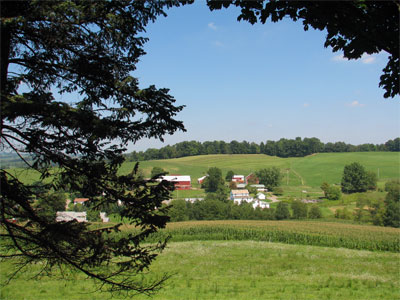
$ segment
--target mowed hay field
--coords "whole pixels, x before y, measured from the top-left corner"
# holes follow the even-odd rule
[[[144,161],[139,164],[145,175],[149,176],[153,167],[160,167],[171,174],[190,175],[192,179],[192,184],[197,185],[197,178],[205,175],[210,167],[217,167],[221,169],[224,177],[229,170],[233,170],[237,174],[247,175],[260,169],[275,166],[282,170],[284,177],[282,181],[282,187],[297,187],[299,186],[312,188],[320,190],[319,188],[322,182],[326,181],[330,184],[340,183],[343,172],[344,166],[353,162],[360,162],[367,170],[379,173],[379,181],[383,182],[400,177],[400,152],[352,152],[350,153],[321,153],[299,158],[281,158],[258,154],[252,154],[244,155],[240,154],[230,155],[207,155],[186,157],[174,159],[160,160]],[[40,173],[17,168],[8,171],[16,176],[26,183],[32,183],[39,180]],[[132,171],[136,163],[134,162],[125,162],[120,169],[120,174],[127,174]],[[54,172],[58,172],[55,167]]]
[[[260,169],[274,166],[280,168],[285,175],[282,181],[283,185],[318,187],[325,181],[331,184],[340,183],[343,172],[344,166],[353,162],[358,162],[364,166],[367,170],[379,173],[379,181],[386,181],[392,179],[399,178],[400,174],[400,153],[396,152],[352,152],[350,153],[322,153],[300,158],[280,158],[259,154],[243,155],[239,154],[233,155],[208,155],[187,157],[175,159],[146,161],[140,162],[140,166],[146,174],[150,174],[152,168],[156,166],[162,168],[171,174],[191,175],[193,183],[197,182],[197,179],[205,174],[210,167],[217,167],[221,169],[224,176],[229,170],[233,170],[237,174],[247,175]],[[121,173],[129,173],[133,168],[135,163],[131,162],[129,163],[124,163],[120,170]]]
[[[283,221],[205,221],[194,222],[170,223],[167,228],[172,237],[166,249],[151,266],[148,278],[155,278],[165,273],[171,275],[164,288],[151,299],[300,299],[400,299],[400,255],[398,251],[374,251],[349,249],[335,245],[328,247],[295,244],[297,239],[303,234],[325,237],[325,241],[336,236],[345,240],[353,240],[362,246],[399,243],[400,229],[324,222]],[[97,286],[80,273],[68,274],[68,281],[56,277],[43,277],[37,280],[31,278],[41,265],[35,265],[8,285],[1,288],[0,298],[9,300],[64,299],[107,299],[111,296],[106,293],[93,292]],[[287,234],[292,240],[285,243],[262,241],[261,230],[265,233],[279,231]],[[0,262],[0,273],[3,281],[15,267],[10,262]],[[217,237],[212,232],[230,233],[230,240],[206,240]],[[234,232],[248,234],[247,239],[235,240]],[[133,228],[126,226],[122,232],[129,232]],[[150,299],[146,296],[139,296],[132,299]],[[112,299],[125,299],[118,296]],[[175,241],[186,239],[190,241]]]

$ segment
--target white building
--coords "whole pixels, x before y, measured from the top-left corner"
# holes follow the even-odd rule
[[[242,183],[246,180],[245,179],[244,175],[235,175],[232,177],[232,181],[235,182]]]
[[[253,202],[252,205],[255,210],[258,207],[262,208],[260,209],[268,208],[270,207],[269,203],[262,201],[257,200]]]
[[[107,217],[105,212],[100,212],[100,217],[103,223],[104,222],[106,223],[109,222],[109,218]]]
[[[265,188],[265,185],[261,184],[252,184],[251,187],[255,187],[257,190],[257,191],[262,192],[266,192],[269,190]]]
[[[86,215],[87,217],[86,212],[82,212],[64,211],[60,211],[56,212],[56,221],[59,222],[66,222],[70,221],[75,220],[79,222],[87,222]]]
[[[203,198],[187,198],[183,199],[187,202],[189,202],[193,203],[197,201],[202,201],[205,199]]]
[[[247,189],[243,189],[239,190],[231,190],[230,197],[230,199],[234,201],[235,204],[239,204],[239,205],[244,201],[249,203],[253,201],[253,199],[254,198],[250,197],[249,192]]]
[[[266,198],[266,196],[262,193],[260,191],[257,195],[257,199],[260,200],[265,200]]]
[[[246,185],[247,184],[242,183],[238,183],[237,185],[236,183],[236,188],[239,189],[245,189]]]

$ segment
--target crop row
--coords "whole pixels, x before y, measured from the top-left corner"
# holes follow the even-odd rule
[[[225,222],[208,221],[206,222],[187,222],[170,224],[167,228],[151,236],[147,241],[152,242],[170,236],[172,241],[215,240],[247,240],[277,242],[291,244],[312,245],[316,246],[335,247],[363,250],[399,252],[400,248],[400,231],[382,228],[382,230],[376,230],[377,227],[346,224],[315,222],[252,222],[248,221],[242,222]]]

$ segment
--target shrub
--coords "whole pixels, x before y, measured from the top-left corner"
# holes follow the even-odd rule
[[[322,213],[318,205],[312,205],[310,209],[308,217],[311,219],[317,219],[322,217]]]
[[[339,187],[333,186],[329,186],[325,194],[327,199],[330,200],[339,200],[341,197],[341,191]]]
[[[290,216],[289,208],[288,207],[288,203],[283,202],[279,202],[276,209],[275,214],[275,218],[278,220],[288,219]]]
[[[307,204],[306,204],[300,201],[293,201],[291,205],[292,210],[293,212],[293,216],[292,214],[293,219],[298,219],[307,218],[307,209],[308,211]]]

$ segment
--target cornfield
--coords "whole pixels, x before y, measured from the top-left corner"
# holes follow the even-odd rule
[[[172,223],[168,224],[167,228],[151,236],[147,241],[154,242],[166,237],[170,235],[172,241],[215,240],[247,240],[277,242],[283,243],[345,248],[362,250],[400,252],[400,230],[395,228],[389,228],[373,226],[348,224],[325,222],[301,221],[198,221],[196,222],[186,222]]]

